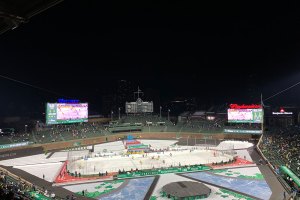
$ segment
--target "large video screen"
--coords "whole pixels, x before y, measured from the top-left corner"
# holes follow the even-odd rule
[[[263,121],[263,113],[262,109],[228,109],[228,122],[231,123],[262,123]]]
[[[88,103],[80,103],[76,104],[68,103],[47,103],[46,114],[46,124],[66,124],[70,123],[87,122],[88,120]]]

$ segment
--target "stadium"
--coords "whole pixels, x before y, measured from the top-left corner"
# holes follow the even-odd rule
[[[247,2],[245,6],[251,14],[251,20],[239,15],[245,12],[227,2],[219,9],[213,5],[211,11],[204,6],[184,5],[173,1],[167,4],[119,2],[111,5],[109,1],[15,0],[0,0],[0,23],[1,63],[0,86],[1,95],[0,114],[0,200],[89,200],[194,200],[198,199],[217,200],[300,200],[300,111],[298,93],[293,90],[300,82],[293,83],[299,77],[292,77],[291,65],[299,66],[297,59],[287,56],[299,54],[299,36],[295,27],[299,27],[299,16],[294,16],[299,11],[288,12],[288,17],[274,18],[263,18],[266,10],[272,10],[269,4],[262,10],[262,17]],[[31,18],[53,6],[46,15],[41,14],[32,21]],[[281,83],[287,73],[289,81]],[[253,12],[259,18],[253,22]],[[269,66],[271,70],[265,70],[262,66]],[[280,95],[284,98],[275,100]]]
[[[278,151],[276,145],[284,145],[287,141],[274,132],[283,130],[274,128],[268,121],[290,120],[290,116],[282,118],[287,112],[282,109],[277,113],[270,116],[268,108],[264,109],[263,104],[230,104],[226,109],[215,111],[202,111],[184,112],[175,118],[169,115],[165,116],[153,112],[153,106],[155,102],[142,100],[139,96],[135,102],[125,102],[124,114],[107,118],[88,115],[89,103],[76,100],[60,99],[56,102],[46,104],[46,122],[36,121],[33,128],[17,135],[13,132],[1,131],[2,137],[0,149],[1,183],[6,186],[4,191],[14,196],[9,198],[30,199],[180,199],[281,199],[283,195],[297,197],[299,186],[299,167],[295,164],[285,158],[297,159],[297,152],[281,146]],[[297,126],[288,125],[289,132],[297,131]]]

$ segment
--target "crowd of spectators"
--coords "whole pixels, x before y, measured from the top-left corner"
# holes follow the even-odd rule
[[[286,128],[271,128],[264,134],[262,142],[260,146],[263,153],[272,165],[276,169],[282,165],[286,166],[292,170],[297,176],[300,176],[300,127],[296,126],[291,126]]]
[[[6,172],[2,171],[0,171],[0,199],[7,200],[25,200],[34,199],[33,194],[39,194],[42,196],[49,197],[52,199],[58,199],[55,196],[54,192],[51,192],[41,188],[38,188],[35,186],[26,182],[20,178],[18,178],[11,176]]]
[[[2,136],[1,143],[6,144],[22,142],[27,141],[34,143],[45,143],[61,141],[66,141],[74,139],[82,139],[86,138],[99,136],[112,134],[114,133],[111,128],[111,126],[115,126],[126,125],[131,126],[138,125],[142,128],[137,129],[137,131],[148,132],[218,132],[222,131],[224,127],[225,119],[216,117],[216,118],[212,120],[205,118],[194,118],[190,117],[186,120],[176,123],[174,121],[170,121],[168,118],[157,115],[125,115],[127,116],[122,116],[119,120],[113,121],[109,125],[98,122],[77,123],[71,124],[48,125],[38,126],[34,129],[23,132],[15,133],[8,135]]]
[[[12,181],[12,180],[8,175],[1,171],[0,174],[0,198],[3,199],[12,199],[10,200],[18,199],[25,200],[30,199],[30,195],[28,191],[30,190],[30,187],[23,182],[21,180],[20,182]]]
[[[224,126],[224,128],[231,129],[237,129],[252,130],[261,130],[262,128],[261,124],[259,123],[226,123]]]
[[[0,199],[3,200],[23,200],[42,199],[63,200],[76,200],[76,197],[72,194],[65,197],[59,197],[55,195],[54,191],[49,191],[43,187],[36,186],[14,175],[8,173],[8,171],[4,171],[0,170]]]
[[[37,126],[31,130],[27,130],[27,132],[21,132],[8,135],[2,137],[0,142],[3,144],[7,144],[28,141],[34,143],[45,143],[61,141],[66,141],[76,139],[81,139],[112,134],[116,132],[128,131],[157,132],[176,132],[180,133],[184,132],[205,133],[220,133],[226,129],[261,129],[260,124],[228,124],[227,122],[226,115],[194,115],[192,113],[177,121],[172,121],[165,117],[162,117],[158,115],[123,115],[120,119],[110,122],[110,124],[105,124],[98,122],[89,122],[69,124],[49,125]],[[118,127],[118,131],[114,131],[114,126]],[[122,126],[130,126],[129,130]]]
[[[299,186],[294,182],[292,178],[283,173],[280,172],[280,166],[285,166],[288,168],[298,177],[300,176],[300,127],[297,125],[293,126],[283,127],[268,127],[268,131],[265,131],[260,144],[259,147],[264,155],[271,165],[276,173],[280,176],[279,180],[282,180],[282,183],[287,189],[291,194],[291,199],[300,199]]]
[[[50,142],[63,141],[75,139],[83,139],[85,138],[99,136],[108,134],[108,132],[107,128],[104,124],[96,122],[91,122],[93,123],[86,123],[68,124],[52,125],[52,126],[41,129],[38,131],[34,131],[32,132],[33,136],[33,139],[35,143],[41,143]]]
[[[188,116],[176,124],[177,128],[181,131],[179,132],[218,132],[223,131],[224,125],[225,120],[221,118],[216,117],[200,116]]]
[[[12,133],[1,134],[0,137],[0,143],[3,144],[15,143],[26,142],[31,140],[30,134],[28,133],[21,132],[23,133],[10,132]]]

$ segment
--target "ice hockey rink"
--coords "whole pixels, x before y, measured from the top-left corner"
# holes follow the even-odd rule
[[[94,153],[90,154],[88,150],[78,150],[75,154],[76,162],[71,163],[70,169],[72,169],[83,174],[92,174],[110,172],[115,172],[119,170],[144,169],[165,167],[183,165],[204,164],[213,162],[228,161],[233,156],[212,150],[208,150],[200,146],[178,146],[174,144],[178,141],[176,140],[144,140],[138,140],[145,144],[150,144],[153,149],[165,149],[169,147],[173,151],[157,152],[142,155],[138,154],[126,156],[122,155],[126,150],[122,141],[111,142],[97,145],[95,145]],[[47,158],[48,154],[41,154],[8,160],[0,161],[0,165],[16,167],[42,179],[45,174],[45,180],[52,182],[59,171],[64,161],[70,159],[70,153],[66,151],[59,151],[61,152],[56,152],[49,158]],[[237,154],[251,161],[246,149],[244,150],[236,150]],[[245,145],[243,146],[239,146],[239,149],[248,148],[248,143],[240,143]],[[104,148],[107,156],[100,157],[95,155],[103,154]],[[91,155],[91,158],[84,159],[85,155]]]

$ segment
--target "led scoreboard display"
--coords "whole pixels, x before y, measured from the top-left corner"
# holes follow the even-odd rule
[[[229,109],[228,110],[228,122],[231,123],[263,123],[263,110],[260,105],[254,105],[256,104],[248,105],[244,105],[231,104]]]
[[[69,123],[86,122],[88,121],[88,103],[47,103],[46,108],[46,124],[65,124]]]

